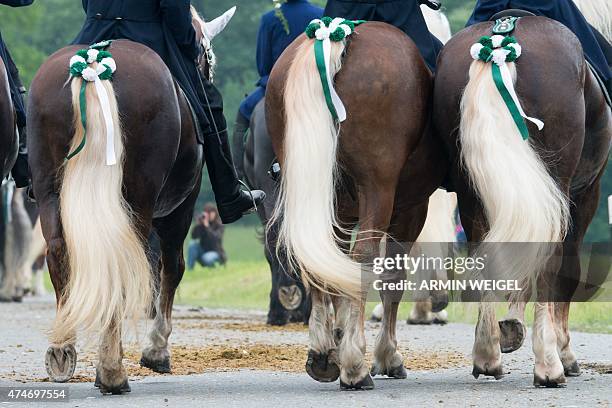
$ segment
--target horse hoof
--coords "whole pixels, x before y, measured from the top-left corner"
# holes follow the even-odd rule
[[[408,318],[407,320],[407,324],[410,325],[431,325],[433,321],[434,320],[418,319]]]
[[[145,356],[144,351],[140,361],[140,366],[148,368],[155,372],[164,374],[172,372],[171,371],[170,357],[166,355],[160,359],[153,359]]]
[[[504,377],[503,366],[500,364],[494,367],[489,367],[489,363],[485,363],[485,367],[480,367],[474,363],[472,374],[476,380],[480,375],[491,376],[498,380]]]
[[[576,377],[581,376],[582,372],[579,365],[577,361],[575,361],[568,367],[564,368],[564,373],[566,377]]]
[[[304,321],[304,316],[301,310],[297,310],[293,311],[289,311],[289,323],[303,323]]]
[[[399,379],[407,379],[407,371],[403,365],[404,364],[400,364],[399,366],[386,369],[379,368],[378,364],[374,363],[372,367],[370,372],[371,376],[382,375],[392,378]]]
[[[534,383],[533,381],[535,387],[540,387],[553,388],[564,387],[566,384],[566,379],[563,374],[551,380],[548,376],[542,377],[534,373]]]
[[[431,312],[434,313],[438,313],[444,310],[448,306],[449,302],[448,294],[444,293],[446,294],[432,296],[431,305]]]
[[[370,390],[374,389],[374,383],[372,377],[368,372],[365,377],[361,379],[354,383],[349,384],[345,383],[341,378],[340,383],[340,389],[344,391],[353,390]]]
[[[115,395],[119,395],[131,392],[131,388],[130,387],[127,379],[125,379],[124,382],[117,386],[106,386],[100,383],[98,387],[101,393],[105,395],[110,394]]]
[[[288,319],[288,315],[285,313],[276,313],[270,314],[269,312],[266,323],[267,325],[276,326],[283,326],[287,324]]]
[[[502,320],[498,322],[500,330],[500,345],[502,353],[509,353],[518,350],[522,346],[526,336],[526,329],[523,323],[517,319],[508,319],[506,320]]]
[[[62,347],[49,347],[45,356],[45,367],[51,381],[61,383],[67,382],[73,377],[76,366],[77,356],[76,350],[72,344],[69,344]]]
[[[309,349],[307,361],[305,365],[306,371],[310,377],[319,382],[333,382],[337,380],[340,374],[340,370],[338,366],[330,357],[332,350],[326,354],[325,353],[319,354],[312,350]]]
[[[279,301],[284,308],[288,311],[293,311],[299,308],[303,300],[302,290],[296,285],[291,285],[289,286],[283,286],[279,287],[278,291],[278,295]]]

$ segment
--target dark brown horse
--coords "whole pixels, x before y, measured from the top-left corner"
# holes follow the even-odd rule
[[[542,132],[530,124],[528,141],[523,140],[492,79],[491,64],[471,60],[470,48],[482,35],[491,35],[492,23],[477,24],[456,34],[445,46],[439,58],[434,97],[434,114],[437,131],[445,140],[452,166],[450,183],[458,194],[461,217],[470,242],[529,242],[510,270],[499,272],[507,278],[517,274],[522,280],[539,278],[533,290],[537,295],[533,335],[533,349],[535,356],[534,384],[553,387],[566,382],[565,376],[580,374],[576,358],[571,349],[568,327],[569,303],[580,277],[579,252],[584,235],[597,207],[601,178],[607,162],[612,134],[612,116],[594,77],[588,68],[577,38],[561,24],[542,17],[525,17],[519,20],[514,34],[524,51],[516,63],[507,63],[516,80],[516,90],[527,113],[545,122]],[[509,316],[498,324],[492,304],[484,301],[481,305],[473,353],[474,373],[502,377],[501,351],[509,352],[520,346],[525,331],[523,324],[524,303],[513,303]],[[540,243],[562,242],[563,256],[560,267],[550,260],[550,252],[539,253]]]
[[[0,169],[2,178],[8,175],[15,161],[18,147],[18,138],[15,112],[11,97],[6,66],[0,57]]]
[[[100,350],[96,384],[103,393],[121,393],[129,390],[126,372],[122,364],[121,326],[125,317],[133,321],[145,314],[154,296],[157,300],[155,321],[150,335],[151,345],[143,351],[141,364],[160,372],[171,371],[168,343],[174,294],[184,272],[183,243],[189,228],[200,186],[203,161],[202,147],[197,143],[194,122],[186,99],[160,57],[144,45],[118,39],[109,47],[118,67],[112,80],[102,82],[109,97],[115,125],[116,166],[107,166],[105,161],[106,131],[94,84],[87,85],[87,141],[83,150],[66,162],[66,155],[80,143],[84,130],[80,120],[79,91],[82,78],[68,79],[68,62],[82,46],[72,46],[59,50],[43,64],[32,83],[28,125],[30,157],[34,189],[40,208],[43,233],[48,244],[48,264],[57,299],[57,316],[51,335],[51,346],[47,353],[46,365],[50,378],[55,381],[67,381],[73,375],[76,356],[74,346],[78,330],[88,338],[99,336]],[[159,285],[154,285],[148,260],[146,239],[154,231],[159,237],[161,252]],[[194,25],[203,45],[209,45],[203,22],[194,13]],[[159,287],[159,293],[154,293],[153,286]]]
[[[383,23],[366,23],[358,27],[345,43],[332,43],[330,65],[336,88],[347,109],[348,117],[338,130],[326,105],[313,51],[313,41],[302,36],[286,49],[272,71],[266,92],[266,114],[269,132],[281,167],[282,180],[275,220],[280,221],[279,242],[293,264],[310,284],[313,304],[310,322],[311,342],[306,371],[317,381],[334,381],[340,376],[341,388],[371,389],[373,385],[369,369],[365,364],[364,307],[361,266],[379,255],[380,232],[387,233],[399,241],[414,243],[425,221],[429,196],[440,184],[447,167],[440,144],[426,133],[432,93],[432,77],[413,42],[402,31]],[[373,372],[403,379],[406,375],[395,339],[395,326],[398,303],[383,295],[384,322],[376,349]],[[360,231],[349,254],[350,231],[357,223]],[[337,314],[334,320],[329,314],[331,301]],[[330,292],[347,296],[330,296]]]

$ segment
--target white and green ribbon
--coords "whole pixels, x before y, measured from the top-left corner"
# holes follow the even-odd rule
[[[330,72],[331,48],[331,42],[337,42],[342,41],[349,35],[353,33],[355,26],[365,21],[352,21],[341,18],[336,18],[324,17],[320,19],[315,19],[310,22],[305,31],[306,34],[309,38],[314,39],[314,50],[316,63],[320,78],[326,103],[331,114],[334,119],[343,122],[346,118],[346,110],[341,100],[334,87],[333,78]]]
[[[541,120],[528,116],[524,111],[514,87],[514,82],[507,63],[516,61],[522,54],[522,49],[513,36],[493,35],[492,37],[484,36],[470,48],[470,53],[474,60],[480,60],[486,63],[493,62],[492,73],[494,82],[512,117],[524,140],[529,139],[529,134],[525,119],[535,124],[539,130],[543,130],[544,124]]]
[[[83,80],[80,91],[79,100],[81,115],[80,119],[84,130],[83,138],[75,150],[67,155],[66,160],[68,160],[80,153],[86,144],[87,136],[86,131],[87,127],[86,118],[87,107],[86,100],[86,87],[89,82],[93,82],[95,87],[102,111],[106,130],[106,164],[110,166],[117,164],[114,142],[114,122],[110,105],[110,99],[102,81],[107,80],[111,80],[113,75],[116,70],[116,64],[110,53],[103,49],[110,45],[110,41],[95,44],[86,49],[79,50],[71,59],[69,64],[70,68],[70,74],[74,77],[81,77]],[[89,66],[94,63],[97,63],[96,68]]]

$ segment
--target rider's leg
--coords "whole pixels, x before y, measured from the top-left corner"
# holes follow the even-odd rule
[[[245,174],[244,171],[244,139],[249,127],[249,119],[239,110],[237,113],[234,126],[232,141],[232,154],[236,170],[240,179],[244,179]]]
[[[11,95],[16,112],[17,120],[17,125],[19,136],[19,145],[17,158],[11,172],[16,184],[16,188],[22,188],[30,185],[30,177],[27,159],[26,136],[26,116],[25,107],[23,99],[23,95],[26,91],[20,79],[18,69],[8,53],[7,70],[9,74],[9,83],[11,90]]]
[[[258,190],[248,192],[241,190],[233,162],[229,144],[226,122],[221,107],[211,107],[212,115],[209,119],[212,132],[204,135],[204,154],[212,187],[221,219],[225,225],[236,221],[241,218],[244,213],[254,208],[254,206],[262,202],[265,197],[265,192]]]
[[[608,66],[612,68],[612,45],[607,40],[598,30],[593,27],[591,27],[592,30],[599,45],[602,50],[607,62]],[[605,85],[610,96],[612,97],[612,78],[605,80]]]

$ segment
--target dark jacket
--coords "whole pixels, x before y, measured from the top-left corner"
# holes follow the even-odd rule
[[[0,34],[0,57],[3,61],[6,67],[7,71],[11,95],[17,115],[17,123],[19,127],[25,126],[26,116],[24,104],[19,89],[20,83],[16,66]],[[19,7],[31,5],[34,0],[0,0],[0,4],[15,7]]]
[[[214,222],[209,224],[209,227],[205,227],[203,224],[199,223],[192,229],[191,238],[199,240],[200,245],[203,251],[206,252],[213,251],[218,253],[223,263],[227,262],[227,257],[222,244],[224,230],[224,226],[219,222]]]
[[[496,13],[508,9],[521,9],[529,11],[537,15],[548,17],[563,24],[571,30],[578,38],[582,45],[586,59],[592,64],[599,75],[605,80],[610,80],[612,77],[612,73],[605,56],[592,28],[581,13],[572,0],[478,0],[474,12],[468,21],[467,26],[482,22],[487,21]]]
[[[352,20],[381,21],[395,26],[402,30],[414,41],[430,70],[435,71],[437,56],[443,45],[428,29],[417,0],[329,0],[324,11],[324,15],[334,18],[341,17]]]
[[[205,134],[211,132],[209,119],[195,61],[199,52],[198,46],[190,12],[190,1],[186,0],[82,0],[83,5],[87,18],[80,32],[72,43],[77,44],[90,44],[109,39],[126,39],[146,45],[157,53],[167,65],[175,79],[184,91],[194,108]],[[211,107],[222,108],[222,99],[216,88],[203,78]]]
[[[308,0],[289,0],[280,7],[287,22],[289,33],[287,33],[281,20],[276,15],[274,10],[266,13],[262,16],[257,37],[257,69],[260,77],[256,89],[241,103],[240,112],[249,120],[256,105],[265,96],[265,88],[272,68],[282,53],[305,29],[309,22],[316,18],[320,18],[323,12],[322,8],[310,4]]]

